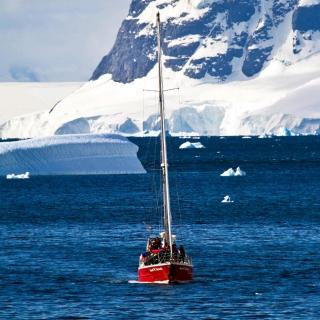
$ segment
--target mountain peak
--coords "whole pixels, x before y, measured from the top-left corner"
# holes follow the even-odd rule
[[[251,77],[256,75],[273,59],[283,60],[287,63],[292,63],[319,50],[319,36],[314,34],[320,30],[320,2],[316,0],[252,0],[240,0],[234,1],[224,0],[133,0],[127,18],[123,21],[114,46],[109,54],[104,57],[92,75],[92,80],[98,79],[102,74],[111,74],[114,81],[124,83],[131,82],[148,74],[156,63],[156,43],[155,20],[156,12],[161,11],[164,60],[165,67],[191,78],[199,79],[210,76],[220,81],[225,81],[232,75],[239,77]]]

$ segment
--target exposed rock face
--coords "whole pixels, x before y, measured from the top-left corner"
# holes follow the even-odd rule
[[[165,57],[165,66],[177,72],[181,72],[191,78],[201,79],[207,76],[215,77],[219,81],[225,81],[232,75],[243,77],[251,77],[256,75],[262,70],[269,60],[274,59],[278,50],[284,43],[283,32],[292,33],[291,52],[295,55],[307,55],[310,46],[302,43],[314,40],[313,33],[320,30],[320,4],[314,4],[305,0],[300,4],[298,0],[223,0],[219,1],[207,0],[133,0],[127,17],[123,22],[118,34],[116,42],[110,53],[104,57],[92,75],[92,79],[96,79],[106,73],[111,74],[114,81],[128,83],[147,75],[156,63],[156,38],[155,13],[158,9],[162,16],[163,49]],[[291,57],[283,57],[286,62],[295,60]],[[301,52],[305,46],[305,52]]]

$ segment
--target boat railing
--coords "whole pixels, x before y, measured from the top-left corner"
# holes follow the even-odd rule
[[[140,267],[142,266],[155,265],[164,263],[169,262],[175,262],[183,264],[190,265],[192,264],[192,258],[187,255],[182,255],[178,253],[174,253],[172,257],[170,256],[170,252],[158,252],[160,253],[150,255],[141,259],[140,260]]]

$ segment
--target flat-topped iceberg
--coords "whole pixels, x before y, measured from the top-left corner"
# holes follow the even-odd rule
[[[197,142],[191,143],[193,142],[186,141],[186,142],[180,145],[179,149],[201,149],[205,148],[203,144],[201,142]]]
[[[5,175],[9,172],[30,172],[31,175],[57,175],[72,174],[76,175],[87,174],[131,174],[146,173],[137,156],[138,147],[126,138],[120,135],[110,134],[77,134],[75,135],[61,135],[20,141],[0,143],[0,175]]]

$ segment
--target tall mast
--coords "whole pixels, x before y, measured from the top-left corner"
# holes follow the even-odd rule
[[[164,99],[163,87],[162,68],[162,62],[161,39],[161,33],[160,14],[158,11],[157,16],[157,33],[158,55],[158,67],[159,89],[159,107],[160,111],[161,133],[161,157],[162,179],[163,205],[164,224],[165,234],[165,240],[169,243],[170,249],[170,254],[172,258],[172,244],[171,221],[171,211],[170,202],[169,185],[168,172],[167,149],[166,141],[165,122]]]

